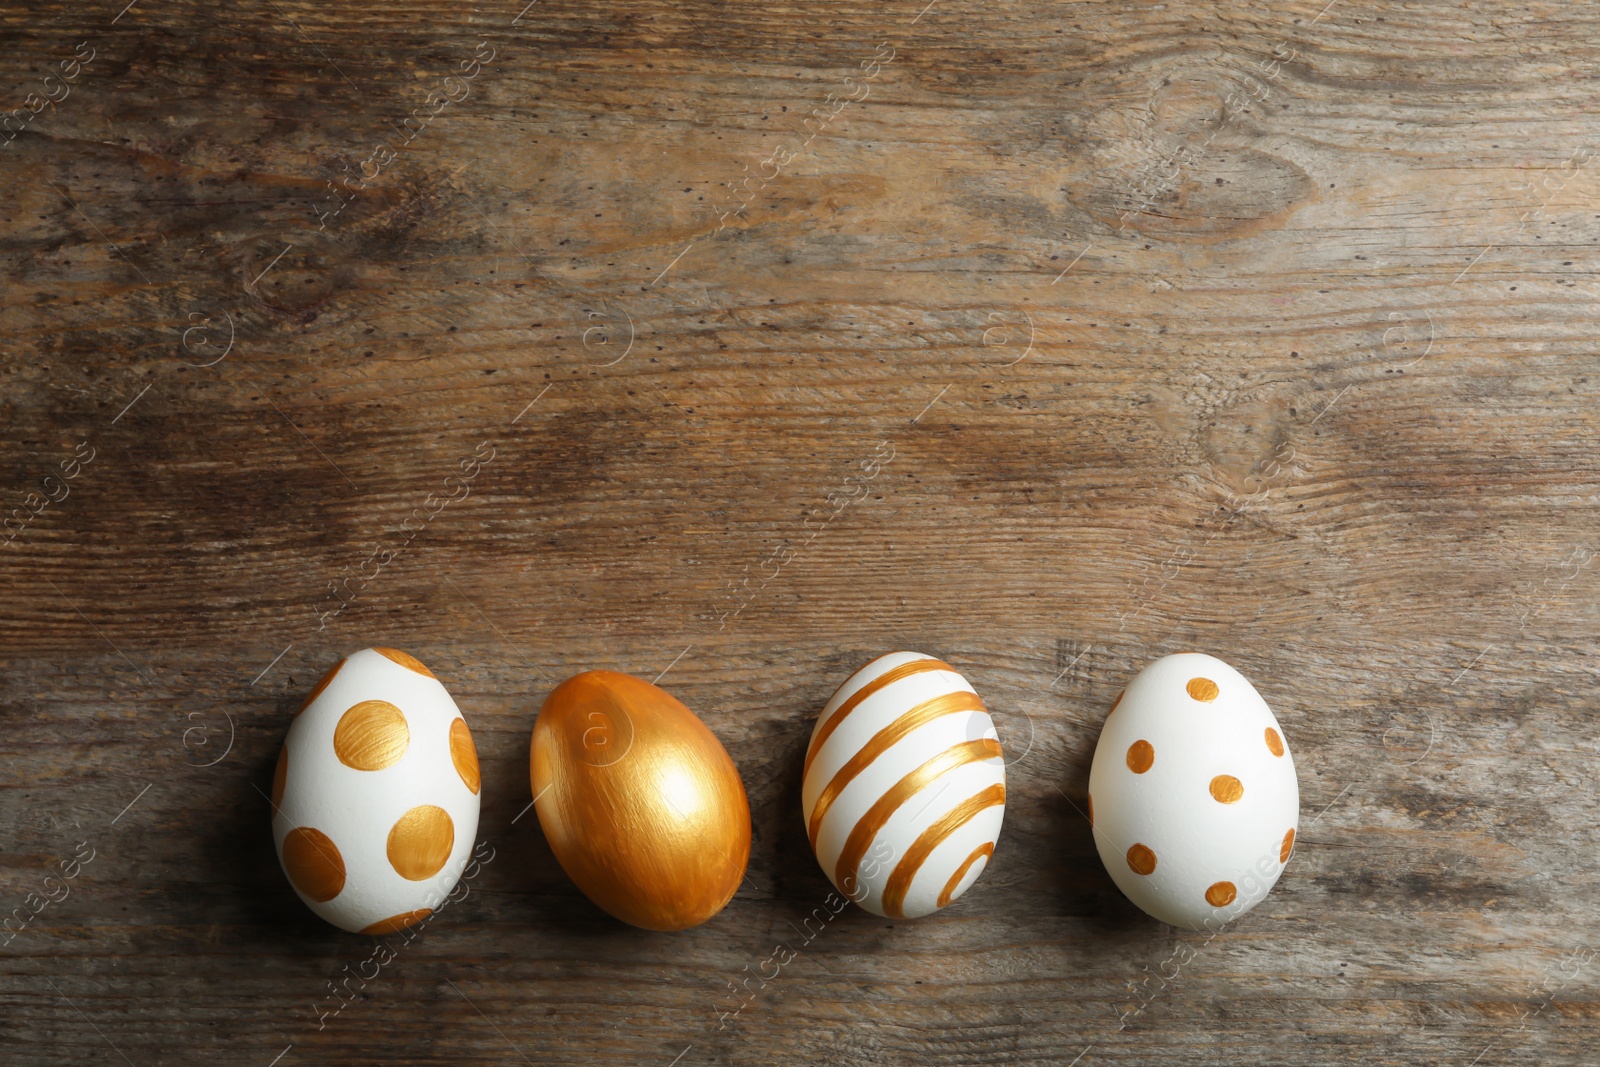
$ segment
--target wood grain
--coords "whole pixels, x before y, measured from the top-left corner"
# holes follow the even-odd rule
[[[0,908],[32,917],[0,950],[0,1057],[5,1063],[834,1064],[1592,1064],[1600,1037],[1596,688],[1600,387],[1596,364],[1600,12],[1581,4],[1291,2],[730,5],[697,0],[386,5],[42,1],[1,11],[0,110],[0,273],[4,613],[0,611]],[[371,976],[374,941],[322,925],[291,894],[272,853],[266,796],[288,717],[337,656],[374,643],[406,649],[443,678],[472,723],[483,767],[485,864],[469,891]],[[1103,873],[1081,808],[1099,722],[1126,680],[1151,658],[1180,649],[1220,654],[1258,684],[1295,747],[1304,803],[1296,857],[1268,901],[1216,937],[1178,933],[1137,913]],[[801,924],[828,896],[800,823],[799,770],[814,715],[840,680],[874,654],[908,646],[956,664],[994,708],[1011,761],[1007,818],[991,870],[946,912],[908,924],[847,910],[804,945]],[[581,898],[525,813],[532,716],[556,681],[589,667],[657,676],[704,718],[740,766],[754,811],[749,881],[714,922],[675,936],[626,929]],[[494,455],[460,497],[457,461],[483,448]],[[798,951],[763,987],[776,945]]]

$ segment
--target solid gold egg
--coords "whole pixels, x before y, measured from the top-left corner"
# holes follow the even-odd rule
[[[657,686],[623,673],[592,670],[567,679],[548,696],[535,723],[530,752],[531,785],[539,820],[557,860],[582,891],[600,908],[635,926],[662,931],[681,930],[707,921],[727,904],[743,879],[752,841],[748,800],[736,767],[718,739],[686,706]]]

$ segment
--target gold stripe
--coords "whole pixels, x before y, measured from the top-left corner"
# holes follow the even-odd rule
[[[957,887],[972,865],[980,858],[992,858],[994,851],[994,843],[986,843],[977,847],[973,851],[954,872],[937,898],[936,907],[942,908],[948,905]]]
[[[803,765],[802,776],[803,781],[822,745],[852,711],[864,700],[894,682],[914,674],[934,670],[944,670],[959,674],[945,662],[931,658],[923,658],[894,667],[873,679],[854,693],[838,707],[817,733],[810,745]],[[862,668],[870,667],[880,656]]]
[[[891,917],[903,918],[902,909],[904,898],[920,868],[930,854],[952,834],[982,810],[1005,803],[1005,788],[1003,783],[995,783],[953,808],[923,832],[910,847],[895,868],[886,884],[882,899],[883,910]],[[953,891],[955,879],[946,886],[946,893]],[[975,857],[975,853],[966,861],[969,865]],[[949,901],[943,899],[939,906]]]
[[[808,826],[809,839],[814,851],[821,825],[831,805],[851,782],[884,752],[918,728],[942,716],[958,712],[985,712],[986,708],[977,694],[965,691],[955,691],[923,702],[911,708],[873,735],[871,739],[842,766],[819,795],[813,807]]]
[[[848,837],[835,867],[835,885],[841,887],[856,884],[856,876],[860,863],[872,841],[885,824],[905,802],[936,779],[954,768],[976,761],[1004,756],[998,740],[982,738],[955,745],[922,764],[903,778],[872,806],[858,822]]]

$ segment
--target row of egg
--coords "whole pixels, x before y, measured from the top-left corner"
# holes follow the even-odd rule
[[[422,663],[395,648],[369,648],[341,660],[308,695],[287,734],[272,785],[273,831],[280,861],[297,894],[317,915],[346,930],[382,935],[422,921],[460,878],[476,836],[482,780],[470,729],[446,689]],[[1242,674],[1212,656],[1180,653],[1156,661],[1134,677],[1113,705],[1092,758],[1087,813],[1100,856],[1116,884],[1136,905],[1162,921],[1195,929],[1218,926],[1254,906],[1273,886],[1292,852],[1298,816],[1298,787],[1292,758],[1272,711]],[[751,845],[750,809],[739,773],[717,738],[688,708],[654,684],[617,672],[591,671],[569,678],[549,694],[535,722],[529,754],[534,807],[553,852],[572,880],[596,904],[624,922],[652,930],[679,930],[704,922],[725,907],[744,877]],[[973,686],[949,664],[917,652],[894,652],[870,661],[842,683],[818,715],[801,772],[805,833],[823,871],[844,896],[881,917],[914,919],[952,903],[977,880],[994,855],[1005,803],[1005,762],[993,721]]]

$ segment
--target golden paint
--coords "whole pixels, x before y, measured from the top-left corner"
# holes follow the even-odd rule
[[[305,698],[297,711],[296,715],[304,711],[329,685],[347,661],[346,658],[341,658],[330,670],[325,673],[317,684]]]
[[[715,735],[684,705],[662,689],[630,675],[592,670],[567,679],[547,696],[535,724],[530,749],[530,780],[539,820],[553,853],[572,880],[596,905],[622,921],[651,930],[669,931],[698,926],[722,910],[743,880],[752,841],[749,803],[736,767]]]
[[[995,783],[957,805],[923,831],[901,857],[885,885],[882,897],[882,908],[888,917],[904,918],[902,910],[904,899],[922,865],[930,854],[952,834],[983,810],[1005,803],[1005,786],[1000,783]],[[952,880],[949,889],[956,884]]]
[[[282,803],[286,783],[287,771],[287,745],[285,744],[280,750],[274,773],[273,782],[271,788],[271,805],[275,816],[278,812]]]
[[[951,876],[937,898],[936,907],[942,908],[948,905],[961,881],[973,864],[979,859],[992,857],[994,850],[994,843],[984,843],[973,850]]]
[[[1217,684],[1212,680],[1201,677],[1191,678],[1185,687],[1189,696],[1199,702],[1213,702],[1219,694],[1220,690]]]
[[[1238,802],[1244,796],[1244,788],[1239,779],[1230,775],[1218,775],[1211,780],[1209,787],[1210,794],[1218,802],[1224,804],[1232,804]]]
[[[406,753],[410,739],[409,729],[403,712],[393,704],[380,700],[366,700],[351,706],[341,717],[334,732],[333,747],[341,763],[356,770],[375,771],[389,767],[400,761]]]
[[[1208,888],[1205,893],[1205,899],[1213,907],[1224,907],[1233,902],[1237,894],[1235,885],[1228,881],[1219,881]]]
[[[943,716],[959,712],[985,712],[986,708],[977,694],[965,691],[955,691],[923,702],[909,709],[879,731],[839,769],[816,799],[808,825],[809,840],[814,851],[821,825],[832,804],[849,784],[884,752],[923,725]]]
[[[1126,755],[1126,764],[1133,773],[1142,774],[1148,771],[1153,764],[1155,757],[1153,746],[1147,741],[1142,739],[1134,742],[1129,748]]]
[[[445,810],[433,805],[420,805],[410,809],[395,822],[387,837],[386,854],[393,869],[407,880],[418,881],[432,877],[443,868],[448,859],[454,844],[454,829],[452,820]]]
[[[407,653],[396,649],[385,647],[374,647],[373,650],[395,663],[407,669],[430,678],[437,678],[425,665]]]
[[[321,831],[307,827],[298,827],[289,831],[284,839],[281,852],[283,866],[292,884],[305,896],[316,902],[325,902],[339,895],[345,883],[345,867],[341,854],[330,838]]]
[[[1276,730],[1268,726],[1265,730],[1265,741],[1267,746],[1275,757],[1283,757],[1285,750],[1283,742]]]
[[[376,922],[364,928],[361,933],[369,935],[383,935],[398,932],[427,919],[432,913],[432,909],[424,908],[412,912],[399,914]]]
[[[1108,713],[1109,714],[1116,711],[1125,695],[1125,689],[1117,695]]]
[[[847,838],[835,866],[835,886],[856,885],[859,865],[872,841],[901,805],[941,776],[955,768],[972,762],[1004,756],[998,740],[982,738],[955,745],[928,760],[905,776],[885,793],[858,821]]]
[[[1287,863],[1292,852],[1296,834],[1295,829],[1291,828],[1286,833],[1283,839],[1280,849],[1280,863]]]
[[[452,721],[449,731],[449,746],[452,762],[463,782],[473,794],[478,794],[481,786],[481,774],[479,762],[470,730],[462,717]]]
[[[955,669],[943,661],[932,658],[923,658],[896,666],[869,681],[838,706],[829,718],[816,733],[809,746],[802,768],[802,782],[824,743],[845,719],[866,699],[895,682],[915,674],[938,670],[956,673]],[[885,656],[880,656],[863,666],[863,670]]]
[[[1147,876],[1154,872],[1157,865],[1157,858],[1153,850],[1142,844],[1136,843],[1128,849],[1126,857],[1128,865],[1133,872],[1142,876]]]

